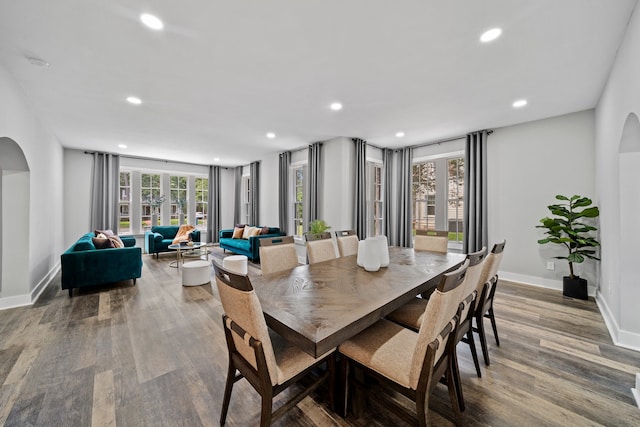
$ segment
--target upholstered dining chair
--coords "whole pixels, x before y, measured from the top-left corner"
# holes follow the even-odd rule
[[[469,345],[477,376],[481,378],[481,373],[478,356],[473,335],[472,325],[477,297],[477,288],[483,268],[486,252],[486,247],[481,250],[467,255],[468,266],[461,294],[462,298],[460,302],[462,305],[459,322],[456,326],[452,359],[454,376],[461,411],[465,408],[457,361],[457,344],[461,341]],[[414,298],[413,300],[388,315],[388,319],[415,331],[419,330],[425,316],[428,299],[420,298]]]
[[[269,274],[285,270],[289,270],[295,267],[299,264],[294,242],[293,236],[281,236],[283,237],[264,238],[260,239],[260,248],[259,246],[261,270],[263,275]]]
[[[343,379],[346,385],[345,406],[347,409],[350,383],[361,389],[370,389],[362,383],[351,378],[350,371],[355,367],[362,368],[370,377],[413,400],[416,405],[416,414],[410,414],[400,405],[382,394],[376,394],[387,406],[400,411],[398,415],[414,422],[416,415],[419,426],[428,426],[429,414],[429,397],[440,380],[444,379],[448,388],[456,423],[461,424],[462,420],[451,363],[453,334],[459,316],[462,287],[469,262],[465,262],[459,269],[444,275],[436,290],[429,300],[420,329],[416,332],[385,319],[379,321],[339,346]]]
[[[330,404],[333,408],[333,382],[335,367],[335,351],[332,350],[318,358],[313,357],[288,342],[267,327],[260,304],[248,276],[235,274],[225,269],[214,261],[214,267],[216,282],[224,312],[223,323],[228,350],[229,363],[220,421],[221,426],[225,424],[233,386],[238,381],[245,378],[262,397],[260,426],[268,426],[318,387],[325,380],[329,380]],[[291,385],[309,374],[311,370],[324,363],[328,364],[326,371],[313,380],[311,384],[273,412],[272,406],[273,398]]]
[[[444,231],[420,230],[416,230],[416,235],[414,241],[414,249],[421,251],[428,251],[446,253],[448,250],[448,232]]]
[[[475,319],[475,326],[473,330],[478,333],[486,366],[490,366],[490,361],[488,352],[488,348],[484,326],[484,318],[490,319],[497,347],[500,346],[493,306],[494,299],[498,280],[498,271],[504,251],[506,240],[501,242],[494,244],[490,254],[486,258],[477,288],[478,294],[478,300],[476,304]]]
[[[305,234],[309,264],[313,264],[324,261],[337,258],[335,252],[334,245],[329,232],[318,234]]]
[[[337,242],[340,255],[342,257],[353,255],[356,255],[358,251],[358,244],[359,240],[354,230],[346,230],[342,231],[337,231],[336,234]]]

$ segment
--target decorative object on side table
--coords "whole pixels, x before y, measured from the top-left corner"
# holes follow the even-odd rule
[[[596,219],[599,215],[598,207],[592,206],[592,200],[586,197],[575,195],[570,198],[562,195],[556,195],[556,199],[565,202],[547,206],[555,217],[545,217],[540,220],[541,224],[535,227],[546,229],[545,233],[548,237],[538,240],[538,244],[554,243],[562,245],[568,250],[568,256],[556,256],[555,259],[564,259],[568,261],[571,276],[563,276],[563,295],[574,298],[587,300],[587,281],[574,274],[573,263],[578,264],[584,262],[586,258],[600,260],[596,255],[596,248],[601,244],[590,234],[598,229],[594,226],[584,223],[580,219]]]

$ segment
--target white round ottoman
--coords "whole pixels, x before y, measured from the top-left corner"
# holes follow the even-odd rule
[[[184,264],[182,270],[182,286],[197,286],[206,284],[210,282],[210,262],[203,260],[188,262]]]
[[[246,275],[248,271],[248,260],[247,256],[241,255],[234,255],[223,258],[223,267],[231,272],[242,275]]]

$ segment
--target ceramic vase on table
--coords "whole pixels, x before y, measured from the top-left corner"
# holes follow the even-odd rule
[[[380,258],[380,267],[388,267],[390,261],[389,256],[389,250],[387,237],[383,235],[379,235],[381,236],[376,236],[376,244]]]
[[[375,238],[368,237],[370,238],[365,239],[364,250],[363,266],[366,271],[374,272],[380,270],[380,255],[378,243]]]
[[[158,214],[156,213],[152,213],[151,218],[151,226],[153,227],[158,225]]]
[[[360,267],[364,267],[364,255],[365,241],[361,239],[358,243],[357,260],[357,265]]]

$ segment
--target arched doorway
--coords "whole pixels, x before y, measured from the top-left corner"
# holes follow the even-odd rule
[[[619,148],[620,230],[620,280],[618,296],[611,296],[618,300],[620,305],[620,329],[629,331],[633,324],[637,324],[637,303],[640,298],[640,288],[638,284],[640,277],[640,265],[637,258],[640,236],[640,227],[638,227],[640,214],[640,192],[637,187],[640,182],[640,121],[635,113],[630,113],[625,122]]]
[[[0,194],[0,297],[4,298],[27,294],[30,292],[29,273],[29,201],[30,197],[29,174],[29,167],[23,152],[19,145],[12,139],[5,137],[0,137],[0,186],[2,190]]]

